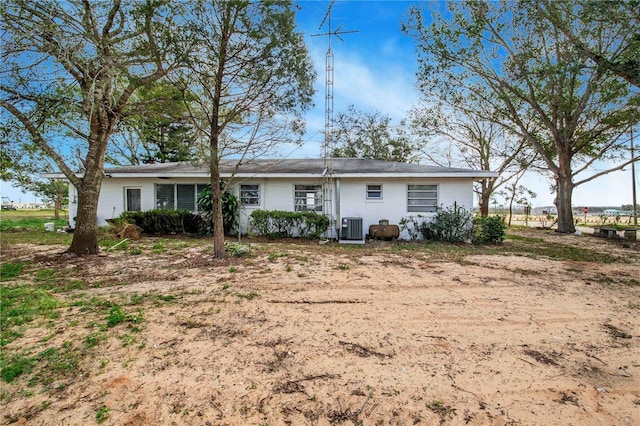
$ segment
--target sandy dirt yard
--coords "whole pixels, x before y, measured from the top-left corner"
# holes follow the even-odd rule
[[[58,317],[36,318],[4,349],[33,357],[52,347],[76,355],[73,371],[50,376],[39,370],[39,363],[9,383],[2,382],[2,424],[55,425],[351,425],[640,425],[640,251],[637,244],[614,242],[589,236],[561,236],[548,231],[522,230],[500,248],[477,248],[431,244],[426,246],[377,241],[360,246],[291,242],[249,242],[251,255],[222,261],[212,259],[210,243],[191,239],[167,243],[148,237],[121,250],[86,259],[59,255],[66,247],[23,245],[3,249],[3,262],[28,261],[24,274],[2,285],[37,284],[37,270],[46,268],[63,277],[50,292],[59,302]],[[590,253],[587,260],[566,260],[539,254],[541,250]],[[109,325],[116,305],[122,321]],[[68,289],[74,278],[85,284]]]

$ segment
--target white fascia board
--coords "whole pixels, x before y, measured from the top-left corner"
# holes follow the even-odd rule
[[[61,173],[42,173],[41,172],[40,177],[48,179],[67,179],[65,175]],[[81,177],[81,175],[76,175],[77,177]]]
[[[473,172],[451,173],[439,173],[395,173],[391,174],[379,173],[375,174],[367,173],[333,174],[332,177],[337,178],[428,178],[432,179],[443,178],[466,178],[470,179],[499,177],[497,172]]]

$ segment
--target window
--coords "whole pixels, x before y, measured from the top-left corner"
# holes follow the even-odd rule
[[[382,199],[382,185],[378,184],[371,184],[367,185],[366,199],[371,200],[378,200]]]
[[[185,210],[194,212],[198,212],[197,200],[200,195],[206,186],[207,185],[201,184],[156,184],[156,208],[164,210]]]
[[[163,210],[168,209],[170,210],[175,209],[175,198],[174,189],[175,185],[171,184],[157,184],[156,187],[156,208]]]
[[[179,210],[196,211],[196,189],[194,184],[189,185],[179,184],[177,187],[177,209]]]
[[[125,211],[141,211],[141,188],[125,188]]]
[[[438,189],[437,185],[408,185],[408,212],[435,212],[437,208],[437,197]]]
[[[295,185],[294,194],[294,201],[295,211],[309,211],[322,212],[323,209],[322,204],[322,185]]]
[[[259,185],[255,184],[256,185],[240,185],[240,194],[241,204],[247,206],[260,206],[260,190]]]

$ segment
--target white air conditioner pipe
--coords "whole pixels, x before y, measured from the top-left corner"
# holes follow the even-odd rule
[[[337,239],[339,241],[341,237],[341,228],[340,205],[340,179],[336,177],[335,182],[335,202],[336,216],[335,227]]]

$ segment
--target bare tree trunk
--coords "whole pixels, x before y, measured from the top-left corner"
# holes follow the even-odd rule
[[[78,205],[83,207],[78,209],[76,220],[76,224],[71,245],[67,251],[78,255],[93,254],[97,254],[99,250],[97,238],[97,212],[100,187],[100,181],[96,185],[92,183],[84,182],[82,186],[78,191]]]
[[[210,171],[211,179],[212,216],[214,233],[213,237],[214,241],[214,258],[223,258],[225,253],[224,242],[224,228],[222,210],[222,195],[220,185],[220,175],[219,166],[217,158],[217,150],[214,155],[212,154]]]
[[[554,203],[556,206],[558,214],[558,232],[565,233],[574,233],[576,230],[573,218],[572,203],[572,198],[573,184],[570,171],[568,176],[556,175],[557,195]]]
[[[489,214],[489,210],[490,194],[483,185],[482,192],[480,195],[479,199],[479,203],[480,213],[482,217],[487,217]]]
[[[55,219],[59,219],[60,217],[60,212],[62,201],[62,196],[58,195],[56,195],[54,201],[54,217]]]

